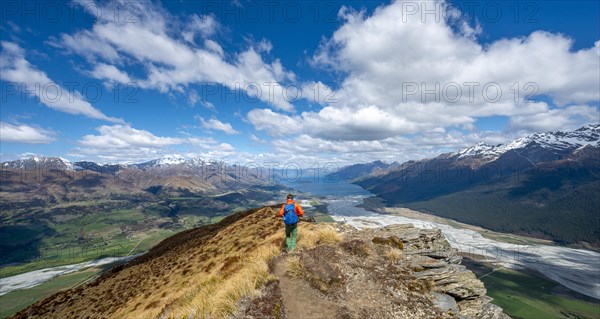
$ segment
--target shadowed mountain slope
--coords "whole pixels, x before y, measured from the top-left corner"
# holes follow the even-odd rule
[[[560,243],[600,246],[600,141],[600,125],[590,125],[574,131],[538,133],[518,139],[504,145],[490,146],[481,143],[452,153],[443,154],[435,158],[405,163],[393,169],[361,177],[353,181],[386,201],[387,205],[402,206],[432,213],[444,217],[502,232],[520,233],[550,239]]]

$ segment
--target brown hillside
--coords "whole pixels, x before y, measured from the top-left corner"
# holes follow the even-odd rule
[[[16,314],[15,318],[152,318],[165,314],[169,316],[181,316],[187,314],[221,316],[235,311],[237,300],[253,291],[269,278],[267,261],[279,253],[283,239],[282,222],[275,218],[276,213],[272,208],[266,207],[228,216],[219,223],[186,231],[166,239],[146,254],[139,257],[126,266],[117,267],[96,281],[87,285],[55,294]]]

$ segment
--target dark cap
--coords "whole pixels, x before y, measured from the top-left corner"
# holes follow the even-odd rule
[[[293,194],[288,194],[287,197],[287,199],[293,199]]]

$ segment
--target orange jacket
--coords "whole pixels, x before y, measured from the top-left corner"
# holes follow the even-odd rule
[[[295,207],[295,211],[297,216],[302,217],[304,213],[300,205],[292,200],[288,199],[286,203],[284,205],[283,203],[279,213],[279,217],[283,217],[284,213],[284,209],[286,204],[289,204],[294,203]]]

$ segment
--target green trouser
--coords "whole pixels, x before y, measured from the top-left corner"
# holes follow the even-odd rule
[[[292,224],[294,225],[285,225],[286,243],[286,250],[287,252],[291,252],[296,248],[297,232],[297,224]]]

